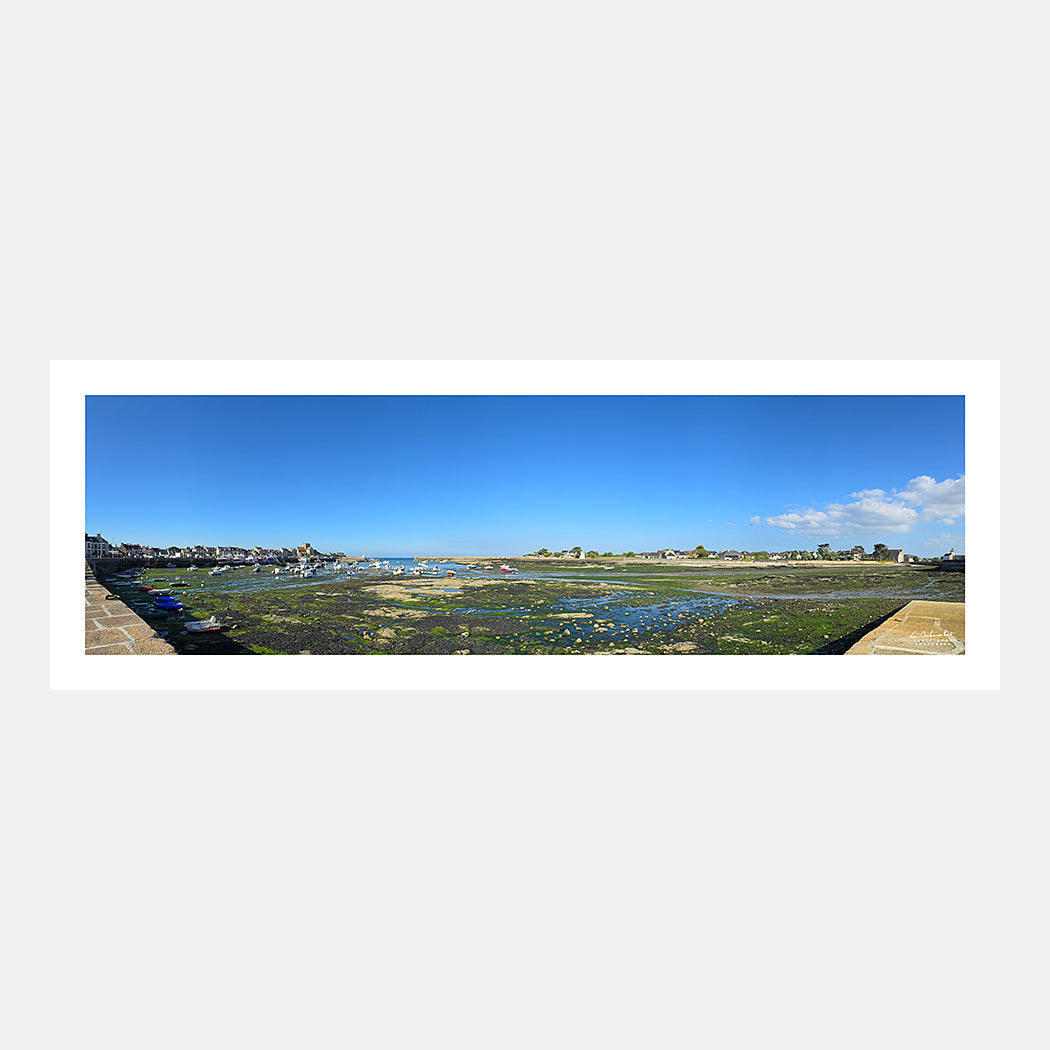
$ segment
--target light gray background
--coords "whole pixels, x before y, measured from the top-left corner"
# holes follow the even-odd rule
[[[1025,597],[1006,580],[1005,689],[997,694],[497,694],[475,699],[446,694],[47,694],[45,639],[16,619],[7,634],[13,681],[1,736],[10,857],[11,1046],[215,1046],[601,1046],[1026,1047],[1046,1044],[1034,945],[1046,942],[1045,858],[1039,855],[1046,722],[1023,644]],[[1031,151],[1036,39],[1023,7],[1006,8],[993,24],[925,3],[906,15],[754,12],[751,20],[655,8],[639,21],[595,11],[438,22],[418,11],[369,58],[353,47],[355,15],[338,13],[328,33],[304,16],[223,17],[194,45],[195,18],[68,22],[68,38],[31,16],[14,75],[29,86],[14,131],[14,237],[10,240],[9,483],[22,509],[8,520],[14,588],[33,610],[44,565],[35,545],[47,532],[45,359],[183,359],[206,380],[208,359],[524,359],[740,358],[744,384],[752,360],[945,359],[1004,360],[1004,549],[1030,550],[1012,530],[1037,479],[1045,330],[1033,311],[1046,170]],[[484,76],[463,77],[465,55],[483,62]]]

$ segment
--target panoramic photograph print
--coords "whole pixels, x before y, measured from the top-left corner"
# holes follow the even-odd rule
[[[141,395],[85,396],[85,651],[86,655],[547,656],[963,655],[965,651],[965,397],[960,395],[389,394]],[[129,435],[141,435],[144,457],[126,470]]]

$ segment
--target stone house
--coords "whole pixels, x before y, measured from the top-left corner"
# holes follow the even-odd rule
[[[112,551],[111,545],[99,533],[94,536],[88,536],[85,532],[85,556],[89,559],[94,559],[108,557]]]

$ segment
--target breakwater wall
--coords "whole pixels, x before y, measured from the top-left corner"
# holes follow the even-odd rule
[[[85,655],[176,655],[176,650],[126,604],[112,596],[111,592],[99,582],[90,563],[85,564]]]
[[[178,569],[185,569],[193,565],[203,568],[211,568],[219,564],[214,557],[184,558],[163,556],[158,558],[135,557],[87,559],[87,563],[92,569],[98,578],[136,568],[165,568],[171,564]],[[278,559],[272,564],[281,565],[292,564],[294,559],[284,560]]]
[[[87,559],[86,563],[95,575],[100,578],[108,574],[117,573],[137,568],[162,568],[172,564],[177,568],[187,568],[192,565],[210,568],[217,564],[215,558],[182,558],[166,557],[132,557]]]

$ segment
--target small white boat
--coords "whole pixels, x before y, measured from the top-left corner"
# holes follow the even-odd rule
[[[500,566],[500,571],[504,573],[516,574],[518,570],[505,564]]]
[[[453,570],[446,570],[446,574],[445,572],[446,577],[455,577],[457,573]],[[443,563],[446,564],[448,563]]]
[[[186,622],[184,625],[187,630],[192,632],[199,633],[221,629],[221,624],[213,614],[210,619],[205,621]]]
[[[257,572],[261,571],[261,567],[259,565],[255,565],[255,566],[252,571]]]
[[[188,569],[189,572],[197,571],[197,566],[195,565],[191,565]]]

